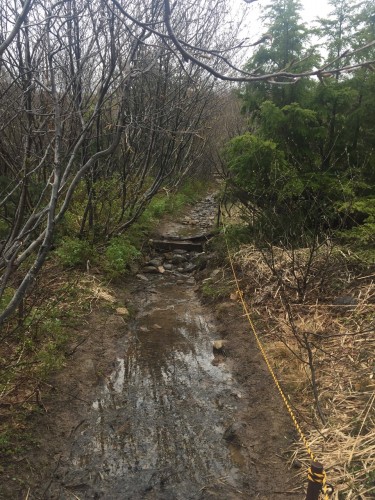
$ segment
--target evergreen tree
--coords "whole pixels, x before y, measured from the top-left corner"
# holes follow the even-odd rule
[[[247,71],[258,73],[258,68],[270,73],[283,70],[288,71],[303,71],[311,68],[317,60],[317,55],[311,47],[307,52],[305,48],[309,45],[310,32],[300,18],[301,4],[298,0],[278,0],[265,7],[262,19],[268,33],[264,37],[265,43],[260,44],[255,53],[246,66]],[[275,85],[271,83],[263,83],[253,84],[245,89],[244,98],[246,103],[245,108],[249,113],[259,110],[260,103],[267,99],[279,106],[285,105],[299,100],[309,86],[309,80],[300,81],[290,84],[290,79],[285,78],[285,85]]]
[[[324,235],[327,229],[344,229],[367,239],[375,222],[375,158],[373,147],[375,136],[375,74],[368,67],[343,76],[333,73],[320,81],[312,79],[292,85],[272,86],[268,84],[260,84],[244,92],[245,109],[249,112],[252,133],[233,140],[226,150],[228,165],[232,175],[231,182],[240,187],[246,207],[262,238],[290,241],[307,232],[315,238],[318,233]],[[254,72],[260,64],[267,64],[267,72],[300,64],[308,66],[314,60],[303,57],[309,34],[299,19],[299,3],[294,0],[281,0],[267,7],[265,17],[269,21],[268,30],[273,40],[269,46],[260,46],[248,64],[247,69]],[[345,53],[374,40],[375,22],[375,8],[370,1],[353,6],[348,0],[331,0],[332,9],[330,19],[320,19],[319,33],[331,60],[344,56],[341,64],[345,66]],[[358,55],[359,63],[364,56],[369,60],[375,49],[370,46],[366,53]]]

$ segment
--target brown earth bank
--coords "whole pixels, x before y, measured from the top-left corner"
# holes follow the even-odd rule
[[[286,450],[295,436],[290,420],[237,301],[228,299],[220,302],[202,303],[200,292],[207,276],[220,273],[220,269],[210,268],[213,256],[198,247],[177,248],[159,249],[150,247],[142,268],[134,275],[115,285],[97,285],[96,300],[82,325],[63,368],[39,387],[37,396],[38,410],[30,413],[26,431],[32,438],[32,445],[4,464],[0,496],[4,499],[197,499],[302,498],[305,485],[295,480],[295,472],[289,468]],[[209,196],[178,221],[164,221],[155,233],[154,239],[175,241],[209,232],[214,224],[216,208],[214,197]]]

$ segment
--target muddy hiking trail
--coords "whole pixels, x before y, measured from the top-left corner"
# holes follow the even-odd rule
[[[81,330],[86,339],[69,358],[65,367],[51,379],[43,400],[46,411],[34,416],[30,424],[37,441],[33,449],[20,459],[17,470],[23,481],[16,487],[4,490],[4,499],[142,499],[266,499],[303,498],[303,486],[294,481],[295,471],[288,469],[285,450],[295,435],[276,389],[252,337],[238,304],[229,300],[214,306],[202,303],[198,288],[201,270],[211,259],[198,235],[210,233],[215,224],[217,208],[214,196],[210,194],[187,211],[179,220],[162,222],[153,237],[156,242],[145,259],[143,268],[112,288],[117,300],[133,310],[129,318],[100,302],[92,310]],[[216,340],[223,341],[226,350],[212,348]],[[190,238],[193,245],[179,245],[180,238]]]

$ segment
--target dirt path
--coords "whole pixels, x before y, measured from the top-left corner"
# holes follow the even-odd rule
[[[216,313],[202,304],[197,293],[196,264],[202,257],[199,252],[177,249],[152,254],[141,272],[116,290],[118,301],[130,304],[135,313],[128,321],[103,305],[92,312],[85,327],[88,339],[71,357],[69,363],[50,383],[54,388],[44,402],[47,412],[36,417],[33,426],[39,438],[34,452],[23,461],[24,485],[19,488],[19,499],[88,499],[244,499],[303,498],[292,486],[292,472],[286,470],[281,454],[292,435],[289,421],[237,305],[232,303],[221,304]],[[213,224],[216,208],[212,197],[207,197],[182,220],[161,227],[159,237],[173,237],[207,231]],[[213,352],[212,344],[215,339],[226,339],[226,356]]]

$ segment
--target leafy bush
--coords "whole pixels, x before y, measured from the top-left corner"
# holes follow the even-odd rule
[[[168,200],[166,196],[162,196],[164,197],[157,197],[152,200],[146,211],[151,218],[158,217],[162,216],[167,210],[167,204]]]
[[[87,261],[93,258],[95,254],[93,249],[90,245],[88,241],[72,237],[64,237],[59,247],[57,248],[56,253],[60,260],[63,265],[71,267],[85,265]]]
[[[336,233],[339,237],[341,242],[349,244],[364,260],[370,263],[375,263],[375,253],[374,249],[375,239],[375,197],[370,197],[366,198],[360,198],[350,203],[342,204],[339,208],[339,213],[344,214],[345,224],[347,228]]]
[[[205,299],[209,301],[211,300],[214,301],[223,299],[228,298],[233,288],[232,283],[226,281],[221,283],[216,282],[209,278],[203,282],[201,289],[202,294]]]
[[[225,158],[229,169],[232,175],[232,182],[242,191],[246,204],[259,207],[275,209],[287,201],[300,194],[303,187],[298,177],[296,169],[285,160],[284,153],[278,149],[277,144],[269,140],[265,140],[246,132],[244,135],[233,138],[228,144],[224,152]]]
[[[127,266],[141,255],[140,251],[132,244],[129,241],[125,236],[119,236],[118,237],[112,238],[105,252],[105,270],[112,276],[118,276],[125,272]]]

